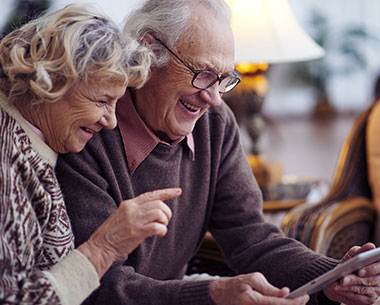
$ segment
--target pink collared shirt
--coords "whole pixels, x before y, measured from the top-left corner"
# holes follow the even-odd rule
[[[130,173],[131,175],[143,161],[153,150],[157,144],[162,143],[166,145],[174,145],[180,142],[185,138],[187,139],[187,145],[192,153],[193,161],[195,156],[194,143],[193,135],[191,133],[185,137],[182,137],[170,144],[158,138],[148,127],[138,114],[134,106],[130,92],[128,89],[126,93],[118,102],[116,108],[116,113],[118,124],[121,134]]]

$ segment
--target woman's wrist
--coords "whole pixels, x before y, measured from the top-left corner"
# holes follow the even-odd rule
[[[89,240],[78,247],[77,250],[81,252],[90,262],[94,267],[100,279],[103,276],[110,267],[114,261],[113,256],[110,255],[103,249],[97,246],[90,240]]]

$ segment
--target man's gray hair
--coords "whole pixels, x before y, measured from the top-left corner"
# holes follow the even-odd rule
[[[191,33],[190,24],[191,26],[191,16],[197,13],[200,7],[207,9],[212,17],[219,17],[229,23],[231,16],[231,12],[229,7],[225,0],[145,0],[137,9],[127,16],[124,28],[124,32],[141,41],[146,33],[153,34],[165,42],[169,47],[173,47],[180,37],[190,37]],[[153,65],[160,67],[166,66],[169,59],[169,54],[163,51],[163,47],[158,44],[153,44],[149,46],[156,55]]]

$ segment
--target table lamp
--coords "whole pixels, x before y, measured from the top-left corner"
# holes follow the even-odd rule
[[[232,11],[232,16],[231,23],[235,38],[235,58],[237,63],[245,62],[252,63],[258,63],[262,62],[273,63],[279,63],[310,60],[319,58],[324,55],[324,50],[314,42],[298,23],[289,5],[288,0],[226,0]]]
[[[240,72],[242,81],[232,92],[223,96],[234,112],[238,120],[247,130],[252,143],[248,158],[257,180],[263,191],[265,198],[265,189],[269,186],[270,176],[268,171],[259,156],[258,139],[265,123],[261,114],[261,110],[265,95],[269,86],[264,74],[270,64],[303,61],[318,59],[324,55],[324,50],[310,38],[297,21],[287,0],[226,0],[232,11],[231,24],[235,39],[235,69]]]

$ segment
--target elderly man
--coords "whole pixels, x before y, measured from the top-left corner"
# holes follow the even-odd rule
[[[234,88],[240,79],[234,74],[234,43],[229,21],[229,11],[222,0],[148,0],[127,19],[125,30],[152,49],[157,56],[146,85],[140,89],[130,88],[117,105],[118,128],[95,135],[83,152],[60,157],[57,170],[78,245],[86,240],[95,230],[118,206],[121,201],[158,188],[181,187],[183,192],[181,197],[167,202],[173,215],[165,238],[151,237],[125,259],[115,264],[104,277],[100,288],[88,300],[88,304],[166,304],[215,304],[219,305],[274,304],[305,304],[310,297],[303,296],[293,300],[285,298],[289,291],[301,285],[336,266],[339,262],[330,258],[316,254],[294,240],[284,237],[280,230],[262,219],[261,194],[248,165],[240,144],[238,127],[231,112],[222,100],[222,94]],[[323,293],[311,296],[311,303],[321,299],[326,304],[336,301],[352,304],[371,304],[379,295],[380,263],[364,268],[362,277],[351,275],[325,289]],[[186,265],[200,246],[203,236],[208,230],[212,233],[225,255],[227,264],[239,275],[234,277],[196,281],[183,280]],[[370,244],[352,249],[345,258],[374,247]]]

